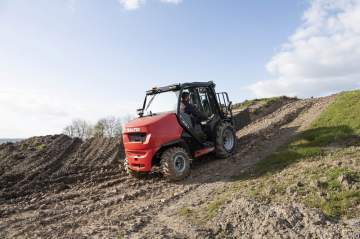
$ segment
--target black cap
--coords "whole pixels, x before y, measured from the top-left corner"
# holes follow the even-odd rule
[[[189,92],[182,92],[182,93],[181,97],[184,98],[185,98],[189,96]]]

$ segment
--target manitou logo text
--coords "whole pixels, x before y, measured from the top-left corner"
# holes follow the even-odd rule
[[[126,131],[129,132],[140,132],[140,128],[127,128]]]

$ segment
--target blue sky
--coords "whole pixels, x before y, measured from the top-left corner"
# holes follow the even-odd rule
[[[284,88],[279,91],[271,91],[272,82],[277,84],[288,72],[282,61],[282,54],[290,51],[294,56],[297,49],[291,38],[307,24],[306,11],[310,12],[316,1],[293,1],[283,0],[261,1],[217,0],[185,0],[181,1],[151,0],[109,0],[105,1],[95,0],[0,0],[0,104],[1,116],[0,137],[24,137],[58,132],[74,118],[83,118],[93,123],[99,118],[109,115],[122,116],[132,112],[141,105],[145,90],[153,86],[164,85],[178,82],[211,80],[217,83],[218,90],[227,90],[234,102],[250,98],[272,95],[284,94],[306,96],[304,92]],[[287,44],[293,44],[289,49],[283,48]],[[325,92],[316,91],[312,94],[319,95]],[[134,4],[131,10],[126,3]]]

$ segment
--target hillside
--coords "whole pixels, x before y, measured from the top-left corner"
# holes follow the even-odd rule
[[[228,160],[219,160],[210,155],[193,163],[190,177],[178,183],[169,183],[156,172],[141,181],[126,175],[122,167],[123,154],[121,144],[117,139],[92,139],[85,142],[62,135],[31,138],[17,143],[0,145],[0,238],[47,238],[51,237],[62,238],[271,238],[355,238],[360,236],[360,191],[360,140],[360,90],[326,97],[301,100],[288,98],[265,100],[241,106],[241,115],[236,117],[239,121],[245,117],[247,122],[238,127],[237,135],[238,143],[237,152]],[[256,114],[250,108],[256,108]]]
[[[291,140],[241,174],[234,177],[231,183],[227,184],[226,189],[219,190],[209,203],[204,204],[203,208],[194,210],[186,207],[180,209],[180,214],[205,228],[217,227],[216,235],[222,237],[248,237],[255,236],[264,237],[286,235],[293,237],[300,237],[304,235],[308,237],[317,237],[334,238],[338,237],[353,238],[360,235],[360,117],[360,90],[339,94],[333,101],[320,115],[312,120],[309,125],[304,124],[305,115],[299,117],[290,123],[288,127],[298,127],[298,132]],[[318,113],[310,109],[309,113],[314,114]]]

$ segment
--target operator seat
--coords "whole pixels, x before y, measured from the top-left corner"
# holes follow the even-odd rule
[[[203,131],[200,124],[196,124],[195,121],[192,116],[186,113],[182,112],[180,112],[180,119],[187,129],[203,142],[205,142],[207,137],[205,133]]]

